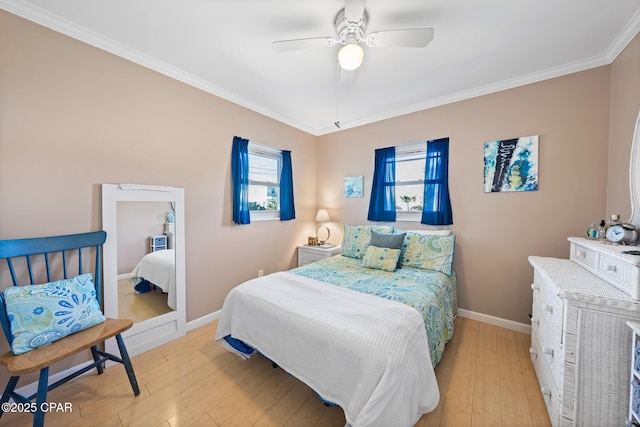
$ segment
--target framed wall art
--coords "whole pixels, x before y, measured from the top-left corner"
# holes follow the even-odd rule
[[[503,140],[488,142],[484,144],[484,192],[538,191],[538,135]]]
[[[344,180],[344,196],[347,198],[360,198],[364,197],[363,186],[364,176],[347,176]]]

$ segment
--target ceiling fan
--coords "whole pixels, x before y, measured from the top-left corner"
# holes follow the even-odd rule
[[[434,32],[433,28],[396,29],[373,32],[366,35],[368,13],[365,9],[366,0],[345,0],[345,7],[338,14],[335,20],[336,37],[319,37],[276,41],[272,42],[272,48],[278,52],[284,52],[296,50],[315,48],[332,47],[340,44],[343,45],[338,52],[338,61],[342,70],[355,70],[361,65],[364,57],[364,51],[361,44],[371,47],[425,47],[434,39]]]

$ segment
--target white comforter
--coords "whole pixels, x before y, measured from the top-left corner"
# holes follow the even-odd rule
[[[131,273],[129,281],[134,286],[144,279],[161,288],[167,295],[167,305],[174,310],[176,309],[176,283],[175,260],[175,253],[174,248],[152,252],[144,256]]]
[[[416,310],[400,303],[326,284],[286,272],[279,272],[246,282],[233,289],[226,298],[215,339],[227,348],[243,357],[248,357],[234,349],[222,338],[229,335],[254,347],[285,370],[307,384],[327,400],[336,403],[344,410],[347,423],[353,426],[413,426],[422,414],[434,410],[439,401],[439,391],[430,358],[424,322]]]

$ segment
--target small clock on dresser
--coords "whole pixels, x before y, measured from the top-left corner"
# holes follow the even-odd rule
[[[619,224],[610,226],[606,231],[606,239],[613,243],[626,244],[630,244],[635,242],[638,237],[638,233],[634,225],[626,223],[624,224]]]

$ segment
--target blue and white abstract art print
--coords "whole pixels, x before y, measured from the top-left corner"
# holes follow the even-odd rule
[[[364,179],[363,181],[364,176],[347,176],[344,180],[344,196],[347,198],[359,198],[364,197],[363,186]]]
[[[538,135],[484,143],[484,192],[532,191],[538,190]]]

